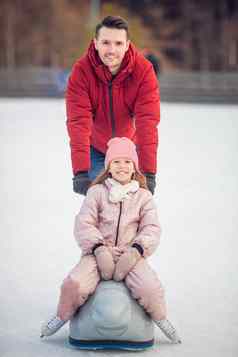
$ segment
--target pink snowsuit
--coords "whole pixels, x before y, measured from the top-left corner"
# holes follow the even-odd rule
[[[60,297],[57,314],[61,319],[66,320],[70,319],[77,309],[86,301],[90,294],[93,294],[101,278],[98,271],[95,256],[91,253],[95,244],[102,243],[107,246],[129,247],[134,243],[139,243],[142,247],[144,251],[143,256],[125,278],[125,283],[132,295],[144,308],[151,316],[153,320],[158,320],[166,318],[166,307],[163,289],[157,275],[148,264],[146,258],[154,253],[159,243],[160,235],[160,227],[156,210],[151,193],[147,190],[140,188],[134,193],[130,193],[130,198],[117,203],[113,203],[109,201],[109,190],[106,183],[93,186],[89,189],[80,211],[76,217],[74,231],[75,237],[82,251],[82,256],[79,263],[73,268],[62,284]]]

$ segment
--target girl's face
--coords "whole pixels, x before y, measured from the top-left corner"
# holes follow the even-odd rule
[[[125,158],[118,158],[113,160],[112,160],[109,167],[109,171],[111,174],[113,179],[124,185],[130,182],[132,178],[132,174],[135,173],[135,170],[133,161],[129,159]]]

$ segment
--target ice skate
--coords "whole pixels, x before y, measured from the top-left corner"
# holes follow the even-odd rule
[[[162,320],[154,321],[155,323],[168,338],[174,343],[181,343],[181,340],[178,335],[176,330],[170,322],[166,319]]]
[[[52,335],[58,331],[67,321],[62,320],[57,316],[54,315],[52,318],[42,325],[41,329],[41,333],[40,337],[43,338],[44,336],[48,336]]]

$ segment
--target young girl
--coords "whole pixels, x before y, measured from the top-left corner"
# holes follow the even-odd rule
[[[151,317],[155,323],[172,342],[177,343],[181,342],[175,329],[167,319],[164,291],[156,274],[147,263],[147,257],[154,253],[159,243],[160,229],[155,206],[151,194],[147,188],[145,178],[140,172],[138,166],[138,158],[134,143],[128,139],[124,138],[114,138],[109,141],[105,159],[105,171],[96,178],[88,192],[80,211],[76,217],[74,233],[82,252],[81,261],[76,265],[63,282],[56,315],[42,326],[41,337],[52,335],[62,327],[74,314],[79,307],[84,304],[88,297],[93,294],[100,280],[107,280],[124,281],[132,295]]]

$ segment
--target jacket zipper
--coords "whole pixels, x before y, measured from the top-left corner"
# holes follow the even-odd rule
[[[120,202],[120,208],[118,221],[116,234],[115,245],[116,247],[118,242],[119,228],[121,218],[122,208],[122,202]]]
[[[111,119],[112,133],[112,137],[115,137],[115,121],[113,109],[113,104],[112,87],[112,81],[110,81],[109,84],[109,98],[110,114]]]

